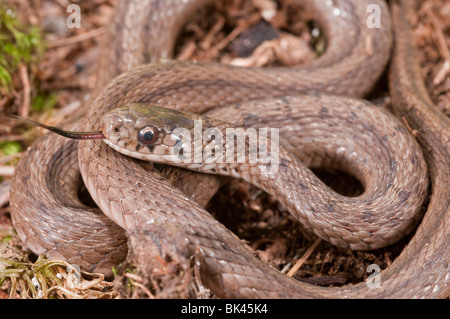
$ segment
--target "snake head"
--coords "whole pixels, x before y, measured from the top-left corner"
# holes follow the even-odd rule
[[[190,132],[194,129],[194,121],[196,115],[146,104],[136,103],[131,103],[115,109],[105,114],[101,121],[101,129],[105,137],[105,142],[114,149],[126,155],[141,159],[161,162],[161,157],[171,156],[175,145],[180,143],[181,137],[177,132],[181,128]]]

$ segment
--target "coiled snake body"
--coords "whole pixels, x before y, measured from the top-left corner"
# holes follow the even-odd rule
[[[220,297],[264,297],[285,298],[308,297],[449,297],[449,268],[448,264],[450,180],[449,119],[438,112],[426,94],[415,59],[408,19],[414,7],[406,1],[393,1],[392,8],[395,43],[390,75],[390,86],[396,114],[414,128],[427,161],[428,175],[420,149],[405,127],[390,114],[357,98],[336,97],[342,95],[361,97],[368,93],[388,62],[391,50],[391,21],[386,4],[380,1],[304,1],[316,15],[329,41],[326,53],[311,64],[300,67],[276,69],[244,69],[221,65],[186,62],[162,62],[143,65],[149,52],[151,60],[169,57],[174,45],[175,36],[190,13],[209,1],[121,1],[105,42],[109,45],[101,60],[100,85],[127,70],[104,87],[90,103],[86,119],[67,124],[65,128],[92,131],[109,127],[103,122],[105,114],[117,108],[132,105],[131,112],[136,115],[136,105],[148,104],[207,115],[218,127],[223,124],[212,117],[241,126],[280,127],[280,171],[271,178],[263,178],[250,166],[239,167],[239,175],[275,196],[309,229],[334,244],[355,249],[373,249],[393,243],[411,230],[418,220],[417,214],[427,193],[428,178],[431,185],[431,198],[423,220],[410,242],[394,263],[381,273],[381,288],[371,289],[364,283],[336,288],[316,287],[287,278],[254,257],[250,249],[188,197],[204,204],[204,187],[188,187],[199,180],[214,186],[214,180],[198,174],[186,173],[179,184],[186,194],[175,188],[155,170],[145,170],[135,161],[117,152],[101,141],[93,140],[76,142],[51,134],[41,137],[24,155],[16,171],[11,191],[12,216],[17,231],[28,247],[36,253],[68,260],[90,270],[107,272],[125,256],[127,250],[125,228],[132,250],[149,249],[147,260],[150,264],[159,256],[164,259],[170,250],[188,258],[194,255],[199,259],[202,282]],[[349,171],[361,180],[365,189],[364,194],[354,198],[340,196],[329,189],[305,167],[329,165]],[[104,214],[81,203],[78,198],[79,170],[91,196]],[[372,2],[381,8],[381,28],[366,27],[367,7]]]

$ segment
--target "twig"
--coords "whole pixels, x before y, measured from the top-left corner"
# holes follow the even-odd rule
[[[10,141],[23,141],[25,140],[24,136],[20,135],[7,135],[5,136],[0,136],[0,144],[1,142]],[[1,117],[0,119],[1,121]]]
[[[12,176],[14,172],[15,167],[14,166],[10,166],[0,165],[0,176]]]
[[[201,48],[206,50],[210,48],[213,40],[217,35],[217,34],[223,27],[225,23],[225,18],[221,15],[217,20],[216,22],[209,32],[204,36],[202,42],[201,40],[200,46]]]
[[[29,117],[30,107],[30,92],[31,92],[29,79],[26,65],[22,64],[21,64],[19,68],[20,72],[20,75],[23,86],[23,101],[18,113],[22,117],[27,118]]]
[[[314,242],[308,249],[304,254],[296,263],[287,274],[287,276],[291,277],[294,276],[303,264],[309,257],[311,254],[320,243],[322,240],[321,238],[317,238]]]
[[[9,181],[5,181],[1,183],[0,184],[0,207],[2,207],[8,203],[9,201],[9,197],[10,183]]]
[[[206,299],[211,296],[210,295],[210,291],[203,284],[201,280],[200,270],[201,262],[201,256],[200,247],[197,246],[195,251],[194,258],[194,276],[196,287],[197,292],[196,293],[196,298],[199,299]]]
[[[402,120],[410,133],[415,137],[417,138],[418,136],[418,132],[417,130],[412,128],[405,117],[406,116],[402,116]]]
[[[433,83],[434,85],[438,85],[443,82],[450,72],[450,60],[446,60],[440,69],[437,73],[434,79],[433,78]]]
[[[143,284],[140,282],[142,282],[142,278],[134,274],[130,273],[125,273],[125,275],[123,275],[131,280],[132,280],[132,284],[142,289],[147,295],[150,299],[156,299],[155,295],[153,295],[149,289]]]
[[[223,49],[232,41],[236,38],[243,32],[251,25],[260,17],[259,13],[252,16],[251,16],[249,20],[241,23],[235,28],[223,39],[217,44],[209,50],[209,56],[210,56]]]
[[[69,45],[75,44],[98,36],[104,33],[104,29],[105,28],[101,27],[99,28],[85,32],[79,35],[68,38],[57,40],[50,42],[47,44],[47,48],[51,49],[52,48]]]
[[[384,254],[385,261],[388,267],[392,264],[392,261],[389,255],[389,252],[385,251]]]
[[[180,53],[177,57],[178,60],[185,61],[189,60],[192,56],[195,51],[196,47],[195,43],[192,41],[190,41],[187,45],[186,44]]]

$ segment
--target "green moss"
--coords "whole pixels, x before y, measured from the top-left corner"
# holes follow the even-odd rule
[[[13,155],[20,152],[22,148],[21,143],[20,143],[16,141],[6,141],[0,143],[0,155],[2,156],[6,156]]]
[[[44,111],[53,109],[56,105],[57,103],[57,99],[56,95],[51,93],[49,94],[43,92],[39,92],[37,96],[33,99],[32,106],[31,106],[33,111]]]
[[[0,86],[8,90],[11,84],[12,79],[12,75],[18,68],[22,64],[35,63],[37,59],[43,51],[43,47],[42,40],[39,28],[25,25],[17,19],[14,9],[5,7],[4,5],[0,5]]]

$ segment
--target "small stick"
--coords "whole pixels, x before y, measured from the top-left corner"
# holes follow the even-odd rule
[[[20,116],[26,118],[29,116],[30,106],[30,95],[31,91],[30,87],[30,83],[27,70],[27,66],[23,64],[21,64],[19,68],[20,72],[20,75],[23,86],[23,101],[21,107],[19,111]]]
[[[418,132],[417,130],[412,128],[407,121],[408,120],[404,117],[406,116],[402,116],[402,120],[409,131],[413,136],[417,138],[418,136]]]
[[[142,289],[147,295],[150,299],[156,299],[156,296],[153,294],[151,292],[145,285],[140,282],[142,282],[142,278],[134,274],[129,273],[125,273],[125,275],[123,275],[133,281],[132,284]]]
[[[98,36],[104,33],[104,31],[103,27],[89,31],[85,32],[76,36],[71,37],[69,38],[61,39],[50,42],[47,44],[47,48],[52,48],[69,45],[75,44]]]
[[[319,236],[314,242],[308,249],[304,254],[296,263],[287,274],[287,276],[291,277],[297,273],[297,272],[303,264],[309,257],[311,254],[316,248],[320,243],[322,240]]]
[[[217,44],[209,50],[210,55],[211,54],[215,52],[217,52],[225,48],[230,42],[236,38],[250,26],[256,19],[260,17],[259,13],[252,16],[249,22],[239,24],[236,28],[231,31],[228,35]]]
[[[5,136],[0,136],[0,144],[1,142],[10,141],[23,141],[26,139],[21,135],[9,135]]]
[[[8,176],[8,177],[13,175],[15,167],[14,166],[0,165],[0,176]]]

